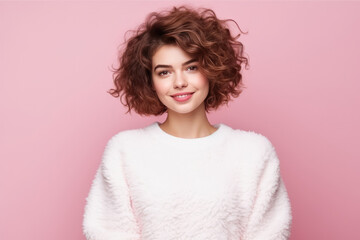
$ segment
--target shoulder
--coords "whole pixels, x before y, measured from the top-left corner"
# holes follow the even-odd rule
[[[112,136],[111,136],[107,142],[107,146],[112,147],[119,147],[121,146],[122,148],[127,147],[136,146],[134,147],[141,145],[141,141],[146,141],[147,137],[151,131],[154,127],[154,123],[153,123],[149,125],[141,128],[128,129],[124,130],[118,132]]]
[[[240,142],[245,143],[249,146],[253,146],[259,148],[272,148],[273,146],[269,138],[260,133],[253,131],[247,130],[235,129],[224,124],[221,124],[227,128],[229,133],[229,138],[235,141],[242,141]]]
[[[251,156],[255,159],[259,159],[264,160],[268,158],[272,154],[276,154],[274,146],[268,137],[260,133],[253,131],[248,130],[234,129],[226,125],[222,124],[228,129],[228,139],[227,137],[228,144],[232,149],[236,149],[237,152],[242,152],[247,156]]]
[[[115,169],[119,166],[119,162],[123,157],[132,152],[138,152],[142,145],[142,141],[146,141],[147,137],[144,137],[147,135],[146,128],[139,128],[135,129],[131,129],[123,130],[118,132],[112,136],[107,140],[103,154],[102,161],[103,169]],[[110,172],[113,170],[109,170]]]
[[[112,136],[109,140],[109,142],[124,142],[122,141],[133,139],[140,135],[141,135],[142,129],[140,128],[136,129],[133,129],[123,130],[119,132],[118,132]]]

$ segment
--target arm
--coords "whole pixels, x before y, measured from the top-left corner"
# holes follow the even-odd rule
[[[289,238],[292,219],[291,208],[287,192],[280,175],[280,168],[279,161],[274,148],[271,143],[267,140],[268,147],[265,155],[264,164],[262,171],[258,180],[256,194],[251,214],[250,214],[244,236],[244,240],[261,240],[265,239],[270,240],[285,240]]]
[[[83,222],[83,232],[87,240],[117,240],[121,239],[126,240],[136,240],[140,239],[138,228],[135,217],[132,210],[129,192],[121,164],[121,156],[119,147],[114,136],[107,144],[103,156],[102,161],[97,171],[94,179],[92,183],[88,197],[87,196]]]

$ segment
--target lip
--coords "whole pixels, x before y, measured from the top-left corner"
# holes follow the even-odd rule
[[[170,96],[175,100],[179,102],[184,102],[190,99],[192,96],[194,92],[185,92],[181,93],[177,93]],[[179,97],[182,95],[186,95],[187,96]]]
[[[181,95],[186,95],[195,93],[193,92],[181,92],[183,93],[178,93],[171,95],[171,97],[175,97]]]

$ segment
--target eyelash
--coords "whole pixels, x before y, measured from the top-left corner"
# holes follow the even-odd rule
[[[186,68],[187,70],[191,68],[193,69],[189,71],[195,71],[199,68],[195,65],[191,65],[193,66],[190,66]],[[167,74],[168,73],[170,72],[168,71],[162,71],[158,73],[159,76],[163,76]]]
[[[198,69],[199,68],[195,65],[191,66],[190,65],[187,69],[191,68],[195,68],[196,69],[190,71],[194,71]]]
[[[168,73],[170,71],[162,71],[157,74],[160,76],[164,76],[164,73]]]

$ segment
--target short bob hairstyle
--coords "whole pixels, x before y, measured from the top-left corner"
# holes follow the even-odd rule
[[[236,40],[240,35],[232,36],[227,25],[228,20],[234,22],[239,30],[243,33],[235,21],[231,19],[223,20],[218,19],[215,13],[210,9],[203,9],[195,10],[185,6],[179,6],[167,11],[150,13],[146,19],[125,43],[126,47],[119,54],[119,67],[113,69],[113,78],[116,89],[111,89],[107,92],[116,97],[120,97],[120,101],[123,105],[128,107],[127,113],[134,109],[139,115],[160,115],[167,111],[166,106],[160,102],[152,84],[152,57],[158,48],[167,44],[175,44],[188,54],[199,62],[199,69],[209,81],[209,92],[204,102],[206,112],[230,101],[230,96],[237,97],[243,90],[242,76],[240,72],[242,64],[248,65],[248,59],[243,54],[243,44]]]

